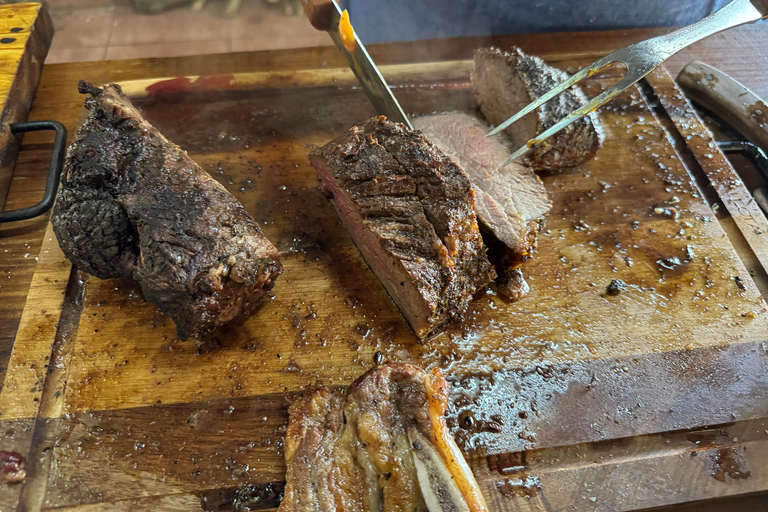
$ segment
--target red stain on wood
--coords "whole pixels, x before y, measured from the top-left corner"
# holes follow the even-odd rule
[[[0,451],[0,481],[4,481],[10,483],[20,482],[24,480],[26,476],[24,457],[20,454],[16,452],[6,451]]]
[[[226,89],[234,79],[234,75],[230,74],[224,74],[220,75],[213,75],[201,76],[193,80],[187,77],[179,77],[154,83],[146,88],[146,92],[151,95],[170,94],[175,94],[191,92],[205,92]]]

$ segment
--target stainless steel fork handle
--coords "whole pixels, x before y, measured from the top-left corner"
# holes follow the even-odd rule
[[[768,18],[768,1],[752,0],[735,0],[719,10],[696,23],[673,32],[657,38],[665,42],[670,56],[688,46],[709,36],[736,26]]]

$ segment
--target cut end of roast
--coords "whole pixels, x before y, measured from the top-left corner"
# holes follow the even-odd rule
[[[474,195],[467,175],[423,135],[380,117],[371,119],[351,129],[327,145],[312,152],[310,162],[316,169],[321,188],[329,199],[370,268],[375,273],[418,337],[423,339],[436,332],[449,320],[462,317],[474,293],[489,283],[496,276],[486,256],[476,219]]]
[[[517,164],[503,165],[510,153],[509,143],[504,136],[486,137],[490,129],[486,124],[473,116],[465,113],[449,113],[423,116],[412,120],[414,127],[420,130],[439,148],[465,170],[471,181],[476,201],[477,216],[484,242],[488,249],[488,255],[498,274],[499,291],[510,299],[517,300],[527,292],[527,286],[509,287],[507,283],[525,282],[517,267],[534,252],[544,216],[551,208],[551,202],[541,181],[530,168]]]
[[[116,84],[101,89],[82,81],[77,88],[89,96],[84,103],[89,112],[84,124],[78,129],[68,150],[60,188],[52,217],[54,231],[67,258],[80,269],[101,278],[132,277],[140,284],[145,297],[175,321],[179,338],[199,337],[240,316],[249,314],[259,305],[282,270],[277,250],[264,236],[251,216],[233,196],[201,168],[180,148],[169,141],[144,119]]]
[[[494,125],[500,124],[552,88],[568,78],[567,73],[548,65],[540,58],[528,55],[515,47],[508,52],[493,48],[477,49],[474,54],[474,68],[472,72],[472,85],[476,101],[488,122]],[[603,133],[595,113],[576,122],[532,149],[523,161],[535,170],[554,170],[578,166],[591,158],[603,142]],[[577,86],[562,93],[509,127],[505,131],[516,150],[573,111],[587,103],[587,98]]]

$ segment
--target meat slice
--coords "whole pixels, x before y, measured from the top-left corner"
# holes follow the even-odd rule
[[[473,475],[447,429],[444,417],[448,398],[448,385],[439,369],[430,373],[409,364],[389,363],[370,370],[355,381],[346,391],[332,391],[322,387],[311,388],[291,404],[289,422],[285,440],[285,452],[287,468],[285,494],[278,512],[317,512],[440,511],[485,512],[487,507]]]
[[[240,316],[249,314],[260,304],[282,269],[277,250],[264,236],[254,220],[238,201],[176,145],[170,142],[143,118],[117,85],[106,86],[103,90],[81,81],[79,91],[89,95],[84,104],[89,111],[86,121],[77,131],[68,150],[62,180],[52,218],[53,227],[65,256],[79,268],[100,278],[132,277],[140,284],[145,297],[175,321],[179,338],[198,337]]]
[[[566,73],[545,63],[540,58],[527,55],[515,46],[509,53],[493,48],[479,49],[474,52],[474,68],[472,74],[472,84],[475,98],[484,116],[491,124],[498,125],[549,90],[569,77]],[[597,117],[594,113],[574,123],[545,141],[533,147],[525,158],[525,163],[537,170],[553,170],[577,166],[591,158],[599,148],[603,140],[602,130],[598,123]],[[504,130],[516,149],[522,146],[571,112],[587,103],[587,98],[577,86],[566,91]]]
[[[477,216],[484,240],[489,250],[489,255],[499,275],[499,290],[511,299],[520,299],[527,291],[528,287],[519,268],[520,264],[532,254],[545,215],[551,207],[544,185],[530,168],[514,163],[504,168],[503,163],[510,154],[508,142],[503,136],[485,137],[491,128],[473,116],[465,113],[450,113],[424,116],[412,119],[413,126],[420,130],[440,149],[465,170],[471,180],[477,207]]]
[[[0,483],[6,483],[10,484],[22,482],[26,479],[26,471],[24,457],[20,454],[14,451],[0,451]]]
[[[371,269],[377,276],[416,334],[423,339],[435,332],[450,319],[459,318],[465,312],[474,293],[491,282],[495,275],[486,254],[476,220],[474,195],[467,175],[424,136],[380,117],[371,119],[351,129],[327,145],[312,152],[309,158],[317,173],[321,188],[332,204]]]

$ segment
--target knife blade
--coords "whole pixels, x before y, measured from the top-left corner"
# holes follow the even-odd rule
[[[342,11],[335,0],[300,0],[311,23],[316,29],[328,32],[338,50],[346,59],[364,91],[378,114],[384,114],[388,119],[405,124],[408,128],[412,129],[410,122],[388,85],[362,43],[354,32],[350,23],[347,11]]]

